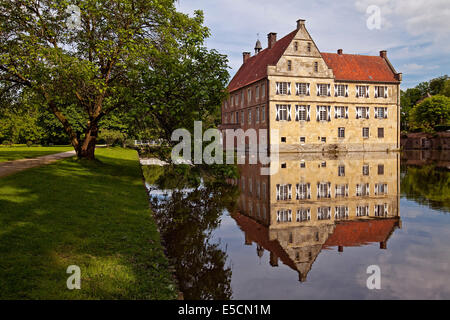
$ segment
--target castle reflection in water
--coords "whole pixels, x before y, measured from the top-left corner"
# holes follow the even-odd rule
[[[298,272],[300,281],[306,281],[307,275],[316,259],[322,250],[336,250],[341,253],[348,247],[355,247],[378,243],[381,250],[386,250],[388,241],[396,228],[401,228],[401,221],[399,211],[400,187],[399,183],[400,159],[398,153],[349,153],[344,155],[322,154],[280,154],[279,161],[270,163],[272,171],[278,165],[278,172],[271,175],[261,175],[261,165],[240,165],[240,178],[231,180],[241,191],[237,210],[231,214],[245,235],[245,245],[257,244],[256,254],[261,257],[266,249],[270,253],[270,263],[274,268],[281,262]]]

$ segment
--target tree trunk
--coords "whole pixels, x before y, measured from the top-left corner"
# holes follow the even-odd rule
[[[98,128],[97,124],[91,124],[88,130],[87,130],[85,138],[83,142],[76,151],[79,159],[83,159],[94,160],[95,158],[95,151],[98,133]]]

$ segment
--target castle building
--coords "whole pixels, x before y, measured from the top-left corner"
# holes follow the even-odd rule
[[[373,151],[398,150],[400,146],[400,85],[403,74],[397,73],[387,57],[387,51],[381,51],[379,56],[344,54],[342,48],[335,53],[321,53],[307,31],[304,20],[297,20],[297,29],[277,41],[277,33],[268,33],[268,47],[263,50],[258,39],[253,57],[249,52],[243,52],[243,64],[228,85],[229,97],[222,103],[222,131],[225,137],[227,129],[257,129],[267,129],[267,140],[272,147],[277,145],[280,152]],[[270,134],[272,129],[278,129],[278,138]]]

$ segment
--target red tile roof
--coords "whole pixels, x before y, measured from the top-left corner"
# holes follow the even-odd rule
[[[350,221],[336,223],[336,227],[334,232],[327,240],[324,245],[324,248],[328,247],[341,246],[347,247],[356,246],[361,246],[366,244],[386,241],[398,224],[398,218],[387,218],[389,219]]]
[[[267,66],[272,65],[276,65],[279,60],[299,30],[295,30],[277,41],[271,49],[266,48],[256,55],[249,58],[241,67],[231,81],[227,89],[231,92],[238,89],[262,79],[267,76]]]
[[[324,53],[320,53],[327,64],[333,71],[336,80],[347,81],[363,81],[372,82],[395,83],[399,82],[396,78],[394,73],[385,59],[379,56],[369,56],[348,54]]]
[[[297,269],[295,264],[284,249],[281,246],[278,240],[269,240],[269,229],[251,218],[235,212],[232,216],[242,231],[246,233],[249,240],[258,244],[266,250],[274,254],[286,265],[290,267],[295,270]]]

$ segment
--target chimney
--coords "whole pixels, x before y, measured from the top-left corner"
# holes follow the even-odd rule
[[[380,249],[382,249],[386,250],[387,248],[387,242],[385,241],[381,242],[380,243]]]
[[[338,55],[342,55],[343,53],[343,49],[338,49],[337,52]]]
[[[395,76],[398,81],[402,81],[402,73],[397,73],[396,76]]]
[[[297,21],[297,30],[298,30],[305,26],[305,21],[304,19],[300,19],[298,20]]]
[[[243,61],[244,65],[245,63],[251,56],[250,52],[243,52]]]
[[[385,60],[387,57],[387,51],[386,50],[382,50],[381,52],[380,50],[380,57],[384,58]]]
[[[274,45],[277,40],[277,33],[272,32],[268,34],[268,48],[271,49]]]

